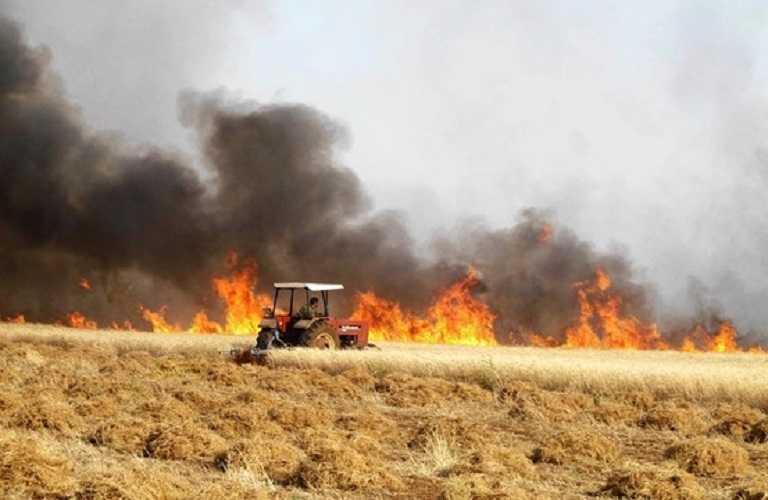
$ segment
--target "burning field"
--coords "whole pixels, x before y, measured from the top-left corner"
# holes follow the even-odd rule
[[[330,352],[307,349],[273,352],[264,365],[238,364],[218,353],[240,339],[251,344],[253,337],[76,330],[53,326],[0,324],[0,354],[3,378],[0,382],[0,493],[7,498],[486,498],[761,498],[768,493],[768,429],[765,357],[747,353],[699,353],[433,345],[383,342],[380,350]]]
[[[372,211],[369,198],[355,173],[336,159],[348,132],[320,112],[304,105],[260,105],[230,102],[220,96],[188,93],[180,99],[180,115],[198,138],[204,165],[191,164],[171,152],[128,144],[115,136],[89,131],[49,70],[47,50],[29,47],[18,27],[4,18],[0,25],[0,321],[46,323],[89,329],[102,328],[213,333],[255,333],[273,282],[291,280],[343,283],[349,293],[332,304],[334,315],[369,319],[374,339],[442,343],[700,351],[760,350],[761,332],[739,332],[711,296],[693,293],[691,312],[661,307],[650,299],[654,288],[638,280],[630,260],[622,254],[600,252],[554,221],[555,214],[530,208],[519,214],[508,229],[489,229],[479,223],[458,227],[426,243],[416,243],[397,213]]]
[[[472,268],[465,277],[440,291],[421,316],[395,302],[380,297],[373,291],[354,293],[352,318],[368,320],[371,330],[371,341],[385,341],[492,346],[503,344],[519,344],[543,347],[560,347],[583,348],[733,352],[746,351],[762,354],[762,348],[756,343],[740,344],[737,331],[727,319],[717,319],[712,329],[698,322],[689,330],[662,334],[654,323],[643,321],[624,310],[622,296],[613,290],[610,276],[598,267],[592,279],[574,284],[572,293],[578,300],[578,313],[571,326],[564,329],[560,338],[527,331],[517,337],[513,331],[500,340],[494,327],[497,318],[488,305],[475,295],[475,290],[484,286],[476,269]],[[149,330],[160,333],[179,332],[218,334],[253,334],[258,331],[263,309],[272,305],[271,296],[255,293],[258,284],[257,267],[251,259],[239,262],[236,254],[231,254],[227,264],[230,275],[213,278],[212,288],[223,306],[223,322],[212,320],[205,309],[198,311],[187,323],[171,322],[166,317],[166,305],[156,310],[138,306],[143,321],[137,329],[130,320],[112,321],[109,327],[115,330]],[[100,324],[77,311],[64,314],[55,324],[74,328],[96,330]],[[95,292],[89,280],[82,278],[76,285],[86,293]],[[7,318],[6,322],[22,324],[26,322],[24,314]]]

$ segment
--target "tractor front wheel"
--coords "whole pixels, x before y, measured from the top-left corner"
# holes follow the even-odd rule
[[[303,346],[324,349],[335,350],[340,348],[340,341],[336,332],[329,324],[320,322],[313,325],[307,330],[303,334],[301,343]]]

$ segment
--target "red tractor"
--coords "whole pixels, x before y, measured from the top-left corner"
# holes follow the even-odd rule
[[[329,291],[344,289],[343,285],[333,284],[289,282],[287,283],[274,283],[275,293],[273,308],[265,308],[263,318],[259,325],[259,332],[255,351],[262,351],[275,347],[302,346],[333,350],[341,348],[368,346],[369,324],[363,320],[339,319],[331,316],[329,310]],[[316,308],[308,305],[321,300],[323,304]],[[297,307],[300,303],[306,307]]]

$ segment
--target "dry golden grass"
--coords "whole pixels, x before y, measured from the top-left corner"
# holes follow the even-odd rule
[[[749,453],[742,447],[723,438],[712,438],[698,437],[675,445],[667,450],[667,455],[676,460],[682,468],[691,473],[704,476],[743,476],[749,473]]]
[[[592,394],[641,393],[664,399],[678,397],[693,401],[715,401],[742,402],[751,406],[768,407],[768,391],[762,389],[768,385],[768,356],[748,353],[692,353],[651,351],[567,349],[544,349],[532,347],[481,347],[390,343],[380,342],[380,350],[358,352],[354,351],[341,351],[330,354],[317,351],[309,353],[298,350],[276,352],[269,362],[274,367],[318,368],[331,372],[352,368],[362,368],[374,374],[405,373],[420,377],[432,377],[476,383],[488,388],[498,388],[503,380],[532,382],[539,388],[584,392]]]
[[[218,352],[254,343],[252,337],[71,330],[55,326],[0,324],[0,497],[12,498],[434,498],[766,498],[768,470],[768,373],[765,355],[602,351],[506,347],[492,348],[383,344],[379,350],[327,352],[301,349],[273,352],[258,364],[238,364]]]
[[[614,472],[608,479],[605,486],[600,492],[623,498],[637,498],[663,500],[698,500],[705,497],[704,488],[698,483],[694,477],[687,473],[674,470],[667,470],[645,465],[633,464],[621,470]]]
[[[596,430],[582,426],[578,426],[560,431],[546,438],[541,446],[534,451],[532,458],[534,462],[544,462],[559,465],[571,463],[575,464],[592,465],[610,463],[616,459],[618,454],[617,446],[612,440]]]

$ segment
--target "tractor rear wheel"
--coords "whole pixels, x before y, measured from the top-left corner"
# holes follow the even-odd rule
[[[262,350],[266,350],[269,348],[272,341],[274,337],[274,332],[270,329],[264,329],[259,332],[257,339],[256,345],[257,349]]]
[[[304,332],[301,343],[303,346],[324,349],[335,350],[340,348],[340,341],[335,329],[325,322],[317,322]]]

